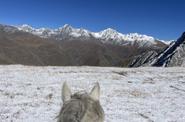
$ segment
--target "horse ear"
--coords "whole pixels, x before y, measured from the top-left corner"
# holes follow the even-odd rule
[[[63,102],[65,102],[71,99],[71,91],[66,82],[63,83],[62,92],[62,98]]]
[[[97,101],[99,101],[100,95],[100,86],[98,82],[97,82],[93,88],[90,93],[91,98]]]

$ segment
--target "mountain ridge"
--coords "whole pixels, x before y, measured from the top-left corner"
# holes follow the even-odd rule
[[[40,28],[33,28],[32,26],[25,24],[24,24],[20,26],[15,26],[20,30],[26,32],[28,32],[41,37],[44,38],[54,38],[58,40],[63,40],[67,38],[68,39],[73,38],[77,38],[83,40],[93,38],[97,39],[102,40],[103,43],[112,43],[121,45],[130,44],[128,45],[138,44],[140,47],[145,46],[150,46],[157,45],[159,42],[167,45],[170,43],[165,41],[157,39],[151,36],[149,36],[142,34],[135,33],[123,34],[111,28],[108,28],[99,32],[92,32],[86,29],[80,28],[73,28],[71,25],[67,24],[66,24],[62,27],[56,28],[58,29]]]

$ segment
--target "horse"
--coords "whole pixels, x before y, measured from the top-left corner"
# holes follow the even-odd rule
[[[100,87],[99,83],[96,83],[90,93],[84,92],[79,92],[72,94],[71,91],[66,82],[64,82],[62,88],[62,98],[63,104],[59,114],[57,117],[58,118],[57,122],[104,122],[104,111],[101,105],[100,104]]]

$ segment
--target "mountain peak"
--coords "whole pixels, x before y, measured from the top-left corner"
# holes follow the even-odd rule
[[[102,34],[117,34],[119,33],[115,30],[111,28],[108,28],[100,32]]]
[[[100,38],[102,38],[106,40],[113,40],[120,41],[124,39],[122,38],[123,36],[124,35],[111,28],[108,28],[98,33]]]
[[[27,24],[22,24],[24,25],[18,26],[18,29],[26,32],[33,32],[34,28],[31,26]]]
[[[73,27],[71,25],[67,24],[66,24],[62,27],[61,27],[58,29],[60,32],[69,33],[73,31]]]
[[[27,24],[24,24],[19,27],[25,28],[28,28],[33,29],[33,27]]]
[[[66,24],[62,27],[65,28],[72,28],[72,26],[68,24]]]

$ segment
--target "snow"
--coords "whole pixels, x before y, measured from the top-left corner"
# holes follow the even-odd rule
[[[46,38],[51,37],[52,34],[55,34],[54,30],[47,28],[42,28],[44,27],[40,28],[37,28],[37,29],[27,24],[24,24],[20,26],[15,27],[18,28],[16,29],[26,32],[31,33],[35,35],[39,36],[43,38]]]
[[[81,90],[85,90],[90,91],[94,83],[98,81],[100,84],[102,93],[101,96],[101,103],[106,115],[106,119],[105,122],[185,122],[185,101],[184,103],[185,96],[185,68],[176,67],[170,68],[149,68],[145,67],[141,68],[125,68],[103,67],[85,67],[87,66],[79,67],[37,67],[17,65],[10,65],[8,66],[0,66],[0,118],[1,122],[54,122],[62,104],[61,95],[61,87],[64,81],[67,82],[74,92]]]
[[[26,32],[31,32],[29,33],[35,32],[33,31],[36,29],[31,26],[27,24],[23,24],[23,25],[17,27],[18,29]]]
[[[109,28],[102,31],[98,32],[95,32],[95,35],[99,35],[99,38],[107,40],[114,39],[112,40],[122,41],[123,40],[122,36],[123,38],[123,34],[120,33],[113,29]]]
[[[163,40],[159,40],[162,42],[167,45],[169,45],[174,42],[175,42],[175,40],[171,40],[167,41]]]

